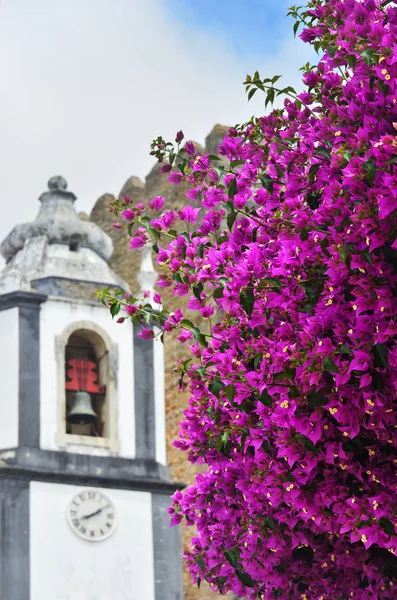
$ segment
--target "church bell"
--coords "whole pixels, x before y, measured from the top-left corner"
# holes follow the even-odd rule
[[[95,382],[97,377],[96,372],[96,364],[87,358],[74,358],[68,361],[67,375],[69,379],[66,383],[66,389],[74,392],[73,403],[72,407],[67,416],[68,423],[80,425],[94,424],[97,420],[98,416],[93,409],[91,401],[91,396],[89,392],[96,393],[102,392],[102,389]]]
[[[75,424],[92,424],[96,422],[98,416],[92,408],[91,397],[89,393],[85,391],[77,391],[74,396],[73,405],[69,413],[67,418],[70,423]]]

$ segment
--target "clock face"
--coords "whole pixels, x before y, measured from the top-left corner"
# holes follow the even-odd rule
[[[115,513],[115,508],[113,502],[102,492],[95,489],[86,489],[77,493],[72,499],[67,510],[67,515],[69,523],[74,532],[85,540],[92,541],[100,541],[110,536],[113,532],[116,526]]]

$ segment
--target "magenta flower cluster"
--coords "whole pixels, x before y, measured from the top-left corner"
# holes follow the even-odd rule
[[[207,467],[187,490],[176,493],[170,511],[173,524],[184,521],[198,530],[186,559],[194,581],[207,580],[215,591],[268,600],[384,600],[397,598],[397,441],[397,9],[394,2],[369,0],[313,0],[306,8],[290,10],[305,25],[299,37],[316,47],[321,57],[318,65],[304,67],[305,91],[297,96],[287,87],[284,108],[230,130],[219,151],[224,160],[196,153],[192,143],[180,148],[184,135],[178,131],[176,147],[160,138],[151,146],[171,181],[191,183],[187,197],[201,206],[144,217],[127,210],[123,217],[137,226],[131,247],[152,241],[162,270],[159,286],[172,286],[174,294],[190,295],[189,307],[207,321],[207,328],[199,328],[180,311],[154,315],[164,331],[180,329],[180,340],[191,348],[192,360],[179,364],[182,387],[189,386],[190,400],[176,445],[188,454],[189,459]],[[258,73],[246,80],[249,90],[264,90],[270,103],[278,95],[277,78],[261,80]],[[150,204],[154,211],[164,207],[159,197]],[[184,224],[186,231],[179,235],[176,224]]]

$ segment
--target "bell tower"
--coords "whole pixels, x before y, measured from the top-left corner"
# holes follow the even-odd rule
[[[182,600],[180,532],[170,527],[167,511],[170,496],[178,487],[170,481],[166,464],[163,349],[160,342],[141,340],[138,328],[128,321],[121,325],[111,320],[108,309],[98,299],[97,290],[109,285],[128,292],[128,286],[107,266],[113,247],[110,238],[95,224],[79,218],[74,207],[76,198],[62,177],[52,177],[40,199],[40,211],[33,222],[16,226],[1,245],[1,253],[7,262],[0,276],[0,326],[3,342],[0,352],[0,376],[3,392],[0,408],[0,599],[9,600],[169,600]],[[143,252],[139,280],[142,290],[154,285],[156,278],[150,256]]]

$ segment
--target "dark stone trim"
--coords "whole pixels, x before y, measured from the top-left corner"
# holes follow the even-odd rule
[[[43,294],[50,296],[72,298],[83,298],[100,304],[100,300],[97,295],[97,291],[102,289],[107,286],[114,288],[125,290],[117,284],[111,283],[75,279],[66,277],[54,277],[51,276],[32,280],[31,284],[34,289]]]
[[[32,447],[26,447],[0,452],[0,457],[2,464],[7,466],[0,466],[0,482],[2,477],[9,477],[57,483],[67,483],[88,486],[90,485],[104,487],[157,492],[172,494],[178,489],[182,489],[184,485],[180,483],[170,481],[167,468],[153,461],[138,459],[125,459],[112,456],[108,457],[42,450]]]
[[[0,504],[1,508],[0,519],[0,554],[1,558],[0,565],[0,597],[5,600],[28,600],[30,596],[30,512],[29,481],[4,480],[0,479]]]
[[[14,292],[8,293],[0,296],[0,311],[9,309],[9,308],[25,306],[28,307],[38,306],[47,300],[47,296],[42,294],[22,291],[16,291]]]
[[[156,456],[155,431],[155,423],[154,372],[154,353],[153,342],[148,340],[142,339],[138,335],[141,330],[141,326],[133,325],[134,364],[135,420],[136,450],[136,457],[155,460]]]
[[[4,491],[0,483],[0,557],[4,556],[6,551],[5,542],[5,530],[4,532],[6,522],[3,497],[4,495]],[[4,569],[3,560],[0,560],[0,597],[4,595]]]
[[[0,296],[0,311],[17,307],[19,311],[19,404],[19,445],[39,447],[40,441],[40,312],[41,304],[47,300],[46,295],[23,291],[17,291]]]
[[[19,304],[19,446],[25,446],[40,447],[40,307],[40,302],[30,302]]]
[[[174,527],[170,527],[169,516],[167,510],[170,504],[170,498],[162,494],[152,494],[152,515],[154,566],[155,594],[155,600],[182,600],[183,596],[182,573],[182,556],[181,533],[179,526]]]

